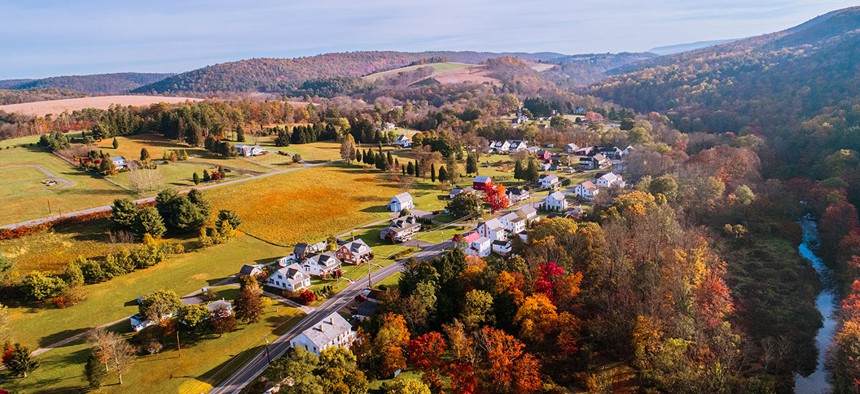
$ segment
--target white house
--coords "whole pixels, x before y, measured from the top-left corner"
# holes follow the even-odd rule
[[[521,233],[521,232],[525,231],[528,220],[524,217],[520,216],[517,212],[510,212],[499,219],[503,225],[505,230],[513,234]]]
[[[590,181],[584,181],[576,186],[574,189],[574,195],[582,198],[586,200],[592,200],[599,192],[599,188]]]
[[[506,194],[510,203],[514,203],[518,202],[523,201],[529,198],[530,194],[528,190],[523,189],[515,187],[510,188],[506,189]]]
[[[328,245],[326,241],[322,241],[315,244],[299,243],[295,244],[294,250],[291,254],[275,261],[282,267],[286,267],[294,262],[301,262],[305,260],[308,255],[324,251]]]
[[[492,141],[490,144],[490,149],[495,151],[499,153],[506,153],[509,151],[510,147],[510,142],[506,140],[504,141]]]
[[[206,306],[209,309],[210,313],[214,313],[220,309],[226,310],[228,314],[233,314],[232,304],[228,301],[222,298],[222,299],[207,303]]]
[[[392,212],[399,212],[405,209],[414,209],[414,204],[412,196],[408,192],[404,192],[393,197],[387,205],[388,209]]]
[[[396,139],[392,144],[393,145],[399,146],[403,148],[408,148],[411,146],[412,142],[410,138],[408,136],[401,134]]]
[[[405,242],[411,239],[413,234],[421,230],[421,224],[416,217],[412,215],[408,215],[392,220],[387,227],[383,228],[380,232],[380,239],[398,242]]]
[[[534,206],[530,204],[519,209],[516,213],[521,217],[525,219],[529,223],[536,221],[540,219]]]
[[[565,152],[570,154],[575,153],[578,149],[579,151],[579,146],[573,143],[569,143],[571,144],[567,144],[564,148]]]
[[[478,233],[483,237],[486,237],[494,241],[499,240],[506,240],[505,227],[499,219],[494,218],[483,222],[478,223],[477,228]]]
[[[526,141],[522,140],[510,140],[508,141],[507,141],[509,145],[508,151],[511,152],[517,152],[525,150],[529,147]]]
[[[259,146],[255,145],[235,145],[235,147],[239,153],[239,155],[245,157],[261,155],[265,152],[263,148]]]
[[[254,265],[248,264],[244,264],[240,270],[238,276],[252,276],[256,277],[261,275],[263,272],[262,265],[258,264]]]
[[[553,174],[545,174],[540,176],[539,181],[540,187],[544,189],[548,189],[552,190],[556,188],[559,184],[559,177]]]
[[[493,241],[491,247],[492,251],[498,254],[503,256],[509,254],[511,251],[512,245],[511,241]]]
[[[127,167],[127,160],[122,156],[117,156],[113,157],[110,157],[110,159],[113,163],[115,167],[117,170],[122,169]]]
[[[308,256],[302,264],[303,270],[312,276],[322,276],[329,275],[341,268],[341,263],[334,254],[334,252],[326,252],[318,254],[312,254]]]
[[[310,287],[310,275],[298,264],[294,263],[286,267],[280,268],[267,279],[267,285],[277,288],[292,291],[296,291]]]
[[[566,210],[568,206],[568,203],[564,195],[560,192],[554,192],[544,199],[542,203],[543,208],[547,211],[558,211],[560,212]]]
[[[605,174],[600,177],[596,179],[596,186],[605,188],[616,187],[623,188],[626,184],[623,180],[621,175],[618,175],[610,172],[610,173]]]
[[[492,239],[485,237],[480,237],[470,243],[469,244],[465,253],[469,255],[480,257],[486,257],[491,253],[492,249]]]
[[[304,331],[289,341],[292,348],[302,348],[318,356],[322,350],[331,347],[350,347],[355,340],[355,333],[350,325],[338,312],[334,312],[326,317],[320,322]]]

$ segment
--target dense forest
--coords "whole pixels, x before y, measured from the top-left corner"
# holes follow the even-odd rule
[[[45,90],[52,89],[73,91],[78,93],[99,94],[110,94],[125,93],[144,85],[150,84],[171,76],[173,74],[145,73],[132,73],[97,74],[91,75],[67,76],[51,77],[42,79],[26,80],[14,80],[0,81],[0,88],[14,90]]]

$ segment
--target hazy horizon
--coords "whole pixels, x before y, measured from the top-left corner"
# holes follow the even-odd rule
[[[299,57],[331,52],[374,50],[427,51],[556,52],[566,54],[645,51],[655,47],[759,35],[788,28],[825,13],[852,5],[849,1],[829,0],[808,4],[798,0],[769,0],[753,4],[734,0],[715,5],[704,1],[665,0],[644,4],[623,0],[578,2],[574,4],[540,0],[527,4],[507,0],[439,1],[430,6],[389,0],[357,3],[335,0],[310,4],[291,1],[264,1],[240,5],[228,1],[194,1],[181,3],[159,0],[146,3],[84,1],[70,5],[57,1],[0,4],[0,11],[5,17],[0,33],[9,38],[0,53],[0,79],[42,78],[51,76],[125,72],[182,72],[218,63],[261,57]]]

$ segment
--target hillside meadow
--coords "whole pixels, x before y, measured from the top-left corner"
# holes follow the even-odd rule
[[[107,109],[112,105],[117,104],[125,106],[146,106],[162,102],[167,103],[183,103],[187,101],[198,101],[201,99],[184,97],[151,96],[135,95],[118,95],[114,96],[100,96],[55,100],[51,100],[18,104],[0,105],[0,111],[11,113],[17,113],[25,115],[42,116],[50,114],[60,114],[66,111],[70,112],[87,108]]]
[[[266,241],[281,245],[292,245],[298,242],[315,242],[358,226],[389,217],[385,207],[391,197],[401,192],[397,184],[387,181],[378,171],[342,164],[334,164],[300,170],[245,182],[238,188],[218,188],[206,192],[215,210],[226,209],[235,210],[243,220],[242,231]]]

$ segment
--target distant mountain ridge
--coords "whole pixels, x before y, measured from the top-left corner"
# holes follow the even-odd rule
[[[661,56],[674,54],[722,44],[740,40],[741,39],[723,39],[719,40],[697,41],[696,42],[684,43],[662,46],[656,47],[649,50],[647,52],[653,53]]]
[[[277,93],[287,92],[308,81],[335,78],[355,78],[379,72],[407,66],[415,62],[432,58],[441,58],[451,62],[475,64],[494,58],[510,56],[535,61],[548,61],[565,55],[549,52],[535,53],[511,53],[436,51],[420,52],[366,51],[361,52],[333,53],[289,59],[258,58],[218,64],[186,72],[134,89],[132,93],[181,94],[224,93],[243,93],[254,92]]]
[[[683,131],[738,131],[746,125],[773,131],[792,126],[798,121],[816,114],[823,108],[860,96],[860,6],[830,12],[787,30],[625,65],[613,71],[621,74],[595,85],[590,91],[595,95],[635,109],[640,112],[655,111],[667,113]]]
[[[62,89],[91,94],[112,94],[125,93],[144,85],[150,84],[171,76],[175,74],[157,73],[143,73],[125,72],[125,73],[61,76],[38,79],[24,79],[0,81],[0,89],[17,90],[42,89],[49,88]]]

